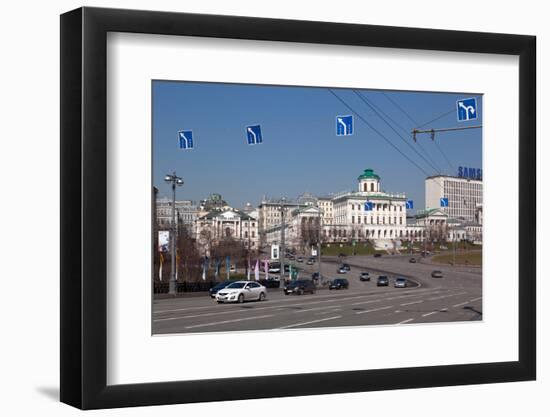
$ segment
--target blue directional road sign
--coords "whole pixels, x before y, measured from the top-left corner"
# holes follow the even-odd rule
[[[473,120],[477,119],[477,104],[475,98],[468,98],[470,99],[457,100],[457,115],[458,121],[466,121]]]
[[[179,131],[178,134],[179,149],[190,150],[188,149],[193,149],[193,138],[192,131],[188,130],[189,131]]]
[[[448,207],[449,205],[448,198],[440,198],[440,207]]]
[[[373,202],[368,201],[366,202],[365,203],[365,211],[372,211],[373,209],[373,204],[374,206]]]
[[[414,209],[414,204],[413,200],[407,200],[406,203],[406,209]]]
[[[347,116],[337,116],[336,119],[336,132],[337,136],[348,136],[353,134],[353,118],[352,114]]]
[[[261,129],[260,125],[255,125],[246,127],[247,141],[249,145],[253,145],[262,143],[262,138]]]

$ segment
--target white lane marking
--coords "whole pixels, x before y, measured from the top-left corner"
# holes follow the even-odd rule
[[[395,297],[383,298],[378,299],[374,300],[355,302],[357,303],[353,303],[350,305],[358,305],[371,303],[385,301],[397,299],[407,298],[420,296],[428,294],[425,292],[421,294],[418,293],[403,295]],[[433,293],[435,294],[440,292],[438,291],[437,291]],[[424,291],[429,291],[427,290],[422,290]],[[401,304],[404,305],[406,304]]]
[[[340,308],[335,308],[337,309],[333,309],[325,311],[318,312],[313,315],[321,315],[333,313],[338,311],[342,311],[342,309]]]
[[[325,299],[330,297],[334,297],[334,294],[326,295],[315,295],[316,304],[323,302],[344,301],[367,297],[379,297],[386,294],[369,293],[367,294],[361,294],[350,297],[335,299],[336,298]],[[197,307],[192,307],[158,310],[153,311],[153,314],[160,314],[174,312],[194,310],[200,310],[209,308],[213,308],[210,306],[195,306]],[[419,293],[433,292],[435,295],[441,287],[418,289],[419,287],[406,290],[408,291],[412,291],[416,294],[407,295],[407,297],[411,296],[420,295]],[[269,299],[270,303],[283,303],[296,301],[291,299]],[[159,305],[153,306],[153,310],[156,307],[162,307]],[[442,291],[451,291],[449,288]],[[200,300],[204,302],[204,299]],[[313,304],[312,302],[307,304]]]
[[[400,324],[404,324],[410,322],[414,320],[414,318],[410,318],[410,319],[405,320],[398,323],[395,323],[399,325]]]
[[[214,326],[218,325],[231,323],[245,321],[249,320],[253,320],[265,318],[274,317],[274,315],[261,315],[263,316],[258,316],[243,318],[238,319],[228,320],[217,322],[213,322],[204,324],[200,324],[188,326],[185,327],[185,329],[189,329],[201,327]]]
[[[177,309],[163,310],[159,310],[153,311],[153,314],[160,314],[165,313],[182,311],[195,310],[203,309],[212,308],[212,306],[202,306],[198,307],[190,307]]]
[[[382,294],[365,294],[356,296],[341,298],[333,298],[302,303],[303,304],[294,304],[279,306],[259,307],[255,307],[254,311],[277,308],[283,308],[301,306],[307,306],[338,301],[346,301],[368,297],[379,296]],[[155,319],[152,321],[163,321],[190,318],[194,318],[204,316],[209,316],[223,314],[229,314],[247,311],[246,309],[240,310],[230,310],[228,309],[220,312],[200,314],[189,316],[172,317]],[[193,307],[170,310],[154,311],[153,314],[159,314],[173,312],[193,310],[212,308],[216,308],[214,304],[213,306]],[[416,292],[431,292],[437,289],[426,289],[422,290],[414,290],[415,293],[402,296],[399,298],[405,298],[419,296]],[[368,304],[369,303],[382,301],[384,299],[377,299],[364,302],[359,302],[350,305]],[[296,301],[294,300],[288,300],[269,300],[270,303]],[[323,298],[327,296],[319,296]]]
[[[420,301],[416,301],[400,304],[400,306],[405,306],[409,305],[418,304],[424,302],[424,300],[418,300]]]
[[[482,298],[483,297],[480,297],[470,300],[470,302],[474,302],[478,300],[481,300]]]
[[[344,307],[340,305],[336,305],[338,306],[330,306],[318,307],[302,310],[298,310],[292,311],[295,313],[300,313],[313,311],[329,309],[333,308]]]
[[[426,317],[440,312],[447,312],[448,310],[448,308],[444,307],[446,308],[438,309],[440,310],[430,312],[422,315],[422,317]]]
[[[453,307],[457,307],[468,304],[468,301],[467,301],[465,302],[464,302],[453,305]]]
[[[373,309],[357,312],[355,313],[358,314],[363,314],[371,312],[379,311],[392,308],[395,306],[387,306],[385,307],[384,307]]]
[[[371,303],[380,302],[384,300],[382,299],[376,299],[378,300],[373,300],[358,302],[350,304],[350,305],[354,306],[356,305],[367,304]]]
[[[437,300],[445,298],[458,296],[461,295],[467,294],[467,292],[461,292],[463,293],[459,293],[447,295],[435,297],[430,298],[427,300],[434,301],[432,300]]]
[[[302,326],[306,325],[313,324],[325,321],[337,319],[341,318],[343,316],[332,316],[334,317],[330,317],[311,321],[307,322],[297,323],[280,327],[278,328],[280,329],[284,329]]]

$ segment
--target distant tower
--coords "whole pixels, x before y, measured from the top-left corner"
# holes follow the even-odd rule
[[[358,190],[361,192],[366,192],[373,193],[380,192],[380,177],[371,169],[365,169],[363,173],[358,177]]]

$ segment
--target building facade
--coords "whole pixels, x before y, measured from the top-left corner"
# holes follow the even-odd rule
[[[320,225],[320,230],[321,241],[327,243],[372,240],[377,246],[386,247],[394,247],[397,240],[405,238],[407,227],[406,198],[405,194],[386,192],[382,190],[380,177],[371,169],[366,169],[357,179],[358,183],[356,191],[347,191],[325,197],[318,197],[315,202],[311,201],[293,204],[285,219],[285,243],[290,246],[297,242],[301,244],[308,241],[308,237],[311,233],[312,225]],[[260,222],[261,228],[265,226],[265,244],[279,244],[281,237],[281,206],[279,202],[269,206],[264,200],[260,206],[260,213],[265,212],[259,216],[265,222]]]
[[[464,220],[468,222],[481,222],[480,213],[482,209],[483,199],[483,184],[482,180],[472,179],[468,178],[439,175],[426,178],[425,183],[425,203],[426,209],[437,208],[442,208],[445,213],[451,218],[456,218]],[[448,199],[448,207],[441,207],[441,198]]]
[[[346,241],[352,239],[362,240],[366,239],[390,241],[404,237],[407,224],[406,219],[406,195],[401,193],[390,193],[382,190],[380,177],[371,169],[366,169],[358,178],[358,186],[357,191],[344,192],[334,195],[332,199],[333,214],[332,223],[325,225],[329,240],[334,239],[337,233],[336,239]]]
[[[187,228],[190,233],[193,233],[193,228],[195,220],[198,218],[200,211],[200,207],[190,200],[180,200],[175,202],[176,218],[177,223],[182,225]],[[154,209],[156,214],[157,225],[159,229],[170,229],[172,222],[172,200],[168,198],[165,197],[161,198],[157,198]]]
[[[246,249],[254,250],[258,249],[259,236],[257,219],[251,216],[243,211],[231,208],[222,208],[218,209],[214,209],[203,214],[195,220],[195,238],[199,245],[201,245],[207,254],[212,246],[218,243],[225,238],[231,238],[243,243]]]

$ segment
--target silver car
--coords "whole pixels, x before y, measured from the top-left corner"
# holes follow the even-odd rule
[[[219,303],[243,303],[250,300],[259,301],[264,301],[266,298],[267,291],[266,287],[254,281],[236,281],[216,293],[216,301]]]

